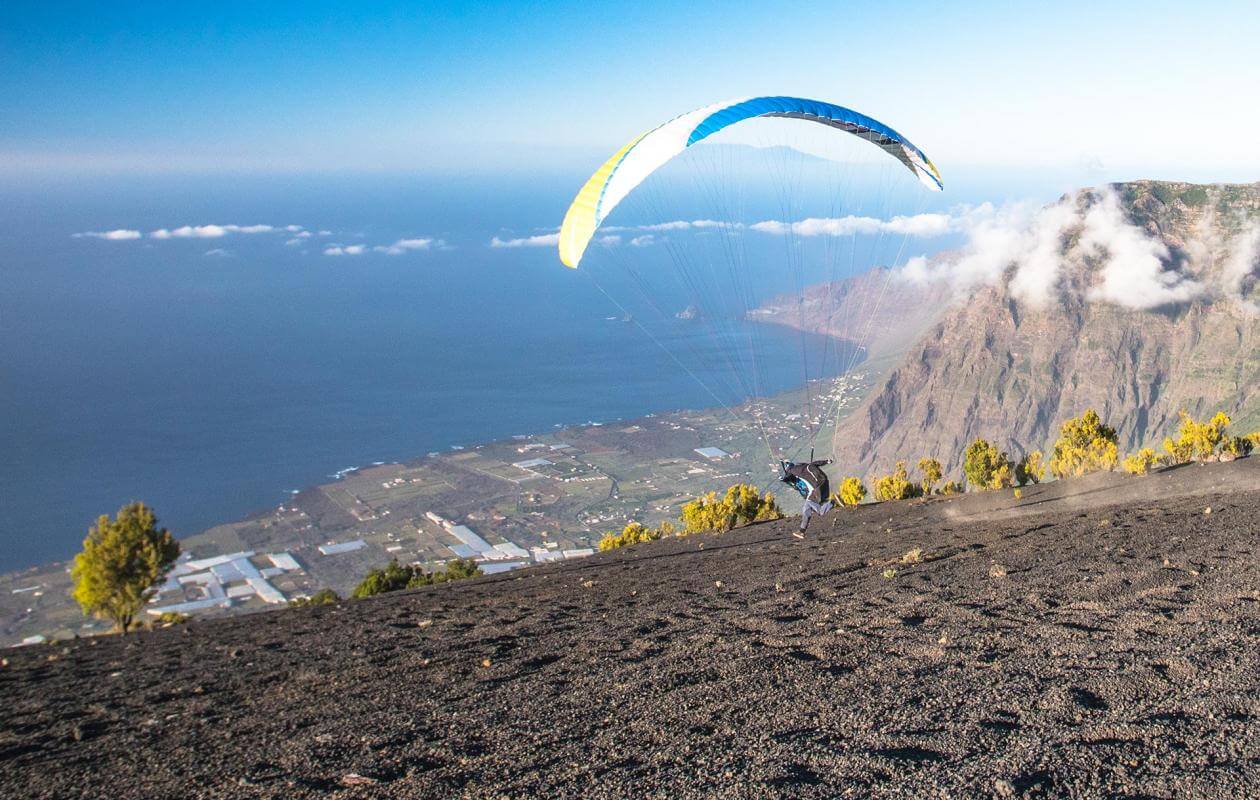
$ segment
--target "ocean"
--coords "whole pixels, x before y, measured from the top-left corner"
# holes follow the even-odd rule
[[[581,175],[228,177],[48,179],[0,189],[0,570],[8,571],[74,555],[92,520],[136,498],[150,504],[175,535],[186,535],[280,503],[290,491],[325,481],[341,469],[566,425],[737,402],[749,394],[773,394],[841,370],[852,353],[791,331],[739,320],[739,309],[717,303],[701,321],[674,318],[692,300],[673,283],[652,296],[596,253],[591,270],[563,268],[551,246],[490,246],[554,232]],[[806,271],[790,276],[770,266],[740,287],[740,302],[754,304],[800,284],[838,276]],[[670,269],[663,247],[627,248],[617,259],[638,258],[645,272]],[[227,231],[210,238],[178,235],[180,226],[272,226],[268,232]],[[849,272],[897,255],[887,248],[844,263]],[[122,229],[140,231],[139,239],[110,240],[74,235]],[[773,265],[775,252],[752,250],[748,261]],[[802,363],[802,349],[829,357]]]

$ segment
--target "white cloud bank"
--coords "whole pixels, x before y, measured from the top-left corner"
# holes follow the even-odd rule
[[[162,228],[150,232],[149,237],[161,240],[175,238],[219,238],[232,234],[252,234],[267,233],[277,230],[274,226],[258,224],[252,225],[227,225],[207,224],[193,226],[187,225],[172,229]]]
[[[84,232],[72,234],[73,238],[95,238],[110,241],[123,241],[140,239],[142,235],[140,231],[128,229],[117,229],[113,230],[100,232]]]
[[[909,216],[897,216],[887,220],[866,216],[848,216],[836,218],[810,218],[790,223],[774,220],[769,220],[750,224],[750,229],[760,232],[780,235],[791,234],[804,237],[827,236],[877,235],[883,233],[923,238],[938,237],[960,230],[958,219],[950,214],[928,213]]]
[[[497,236],[493,237],[490,243],[490,247],[497,248],[556,247],[559,242],[559,232],[543,234],[520,238],[502,239]]]
[[[277,233],[285,235],[285,246],[299,247],[317,235],[321,237],[332,235],[331,231],[319,230],[317,234],[301,225],[274,226],[263,224],[242,225],[238,224],[206,224],[202,225],[186,225],[174,228],[160,228],[149,232],[148,238],[158,240],[189,239],[219,239],[232,235],[247,235]],[[393,256],[434,249],[446,249],[446,241],[432,237],[399,238],[391,244],[370,246],[357,244],[351,245],[331,244],[323,248],[322,253],[329,256],[352,256],[361,255],[370,251]],[[106,232],[87,232],[72,234],[76,238],[97,238],[116,241],[141,239],[144,235],[138,230],[120,229]],[[206,255],[227,255],[228,251],[218,248],[207,251]]]
[[[849,216],[840,218],[812,218],[790,223],[773,220],[767,220],[749,224],[708,219],[678,220],[633,226],[603,226],[599,231],[607,235],[595,240],[606,245],[622,244],[623,237],[617,234],[638,233],[624,241],[632,246],[646,246],[660,241],[652,235],[688,231],[739,230],[748,229],[761,233],[781,235],[791,233],[800,236],[842,236],[887,233],[923,238],[943,236],[961,230],[959,223],[952,215],[932,213],[909,216],[898,216],[886,221],[870,217]],[[559,245],[559,231],[525,237],[504,239],[496,236],[491,239],[489,247],[496,248],[550,247]]]
[[[909,216],[897,216],[887,220],[866,216],[851,215],[837,218],[809,218],[791,223],[777,220],[765,220],[748,224],[708,219],[679,220],[628,227],[622,226],[609,226],[601,230],[612,232],[637,231],[641,232],[662,233],[695,230],[736,230],[747,229],[772,235],[827,236],[871,235],[883,233],[927,238],[941,236],[961,230],[959,220],[950,214],[926,213]]]
[[[653,232],[663,232],[685,230],[736,229],[745,227],[742,223],[720,221],[709,219],[699,219],[695,220],[678,220],[661,223],[637,226],[633,228],[625,228],[621,230],[635,230]]]
[[[1143,311],[1185,303],[1198,298],[1217,296],[1236,299],[1248,310],[1260,310],[1244,297],[1260,260],[1260,223],[1249,227],[1229,244],[1227,257],[1218,271],[1196,254],[1209,248],[1204,243],[1191,241],[1187,246],[1188,258],[1175,257],[1166,244],[1129,221],[1115,192],[1106,188],[1082,203],[1076,196],[1035,211],[1021,205],[997,209],[987,204],[954,216],[956,223],[969,239],[960,253],[931,262],[922,257],[910,259],[899,271],[903,278],[918,282],[945,279],[961,294],[983,285],[995,285],[1004,280],[1012,296],[1035,307],[1043,307],[1056,299],[1068,265],[1085,265],[1089,283],[1084,299]]]
[[[951,226],[966,233],[968,241],[960,254],[942,262],[930,263],[922,257],[912,259],[900,270],[903,276],[913,281],[948,280],[960,294],[981,285],[997,284],[1014,265],[1009,285],[1013,294],[1020,300],[1039,306],[1047,302],[1059,279],[1060,267],[1060,242],[1064,231],[1076,220],[1076,209],[1070,205],[1056,205],[1034,212],[1024,204],[999,208],[986,204],[962,210],[951,216]]]
[[[1164,266],[1170,259],[1170,252],[1163,242],[1153,238],[1126,220],[1114,192],[1105,192],[1099,201],[1086,212],[1079,247],[1102,260],[1101,283],[1091,288],[1088,298],[1137,309],[1148,309],[1185,302],[1204,294],[1203,284]]]
[[[359,256],[370,252],[398,256],[416,252],[445,248],[446,244],[443,240],[430,237],[422,238],[407,238],[399,239],[388,245],[376,245],[372,246],[360,244],[344,245],[335,243],[327,246],[322,251],[324,255],[336,257],[343,256]],[[302,239],[289,241],[301,243]]]
[[[379,245],[372,248],[374,252],[378,252],[390,255],[402,255],[408,253],[445,246],[443,241],[431,238],[410,238],[408,239],[400,239],[390,245]]]
[[[1229,255],[1222,266],[1222,283],[1226,295],[1237,298],[1242,308],[1251,315],[1260,315],[1260,306],[1254,301],[1246,299],[1251,289],[1257,274],[1260,270],[1260,221],[1253,221],[1231,243]]]
[[[172,228],[160,228],[147,233],[148,238],[160,240],[179,239],[213,239],[220,238],[233,234],[257,234],[281,231],[300,236],[311,236],[302,225],[288,225],[283,227],[261,224],[242,225],[238,224],[204,224],[202,225],[188,225]],[[145,236],[139,230],[119,229],[102,232],[85,232],[72,234],[74,238],[96,238],[115,241],[136,240]]]
[[[327,247],[323,250],[323,255],[328,256],[338,257],[345,256],[357,256],[366,253],[368,249],[366,245],[344,245],[334,244]]]

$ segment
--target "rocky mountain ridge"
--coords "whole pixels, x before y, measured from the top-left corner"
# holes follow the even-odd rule
[[[1122,450],[1158,442],[1176,426],[1181,409],[1198,416],[1224,409],[1242,430],[1260,428],[1260,312],[1256,289],[1257,257],[1260,253],[1260,185],[1208,185],[1143,181],[1079,191],[1018,224],[1002,218],[978,224],[967,248],[889,273],[883,271],[809,290],[803,305],[817,312],[838,296],[846,298],[848,318],[820,312],[795,323],[791,314],[762,315],[768,320],[852,339],[856,332],[850,320],[866,308],[874,330],[870,352],[898,359],[857,411],[839,425],[835,455],[841,467],[859,473],[887,468],[895,459],[934,455],[957,473],[964,446],[979,435],[1016,454],[1049,446],[1061,421],[1092,407],[1118,430]],[[874,288],[893,275],[882,302],[873,299]],[[905,333],[920,333],[902,350]]]

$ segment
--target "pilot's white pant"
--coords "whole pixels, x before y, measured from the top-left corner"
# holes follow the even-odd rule
[[[802,508],[801,517],[800,530],[803,531],[807,528],[811,515],[816,514],[820,516],[825,515],[833,506],[833,502],[830,500],[822,504],[806,499]]]

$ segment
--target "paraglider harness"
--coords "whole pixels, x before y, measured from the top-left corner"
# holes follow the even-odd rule
[[[831,463],[830,458],[800,464],[784,460],[779,462],[780,481],[791,485],[803,498],[820,504],[826,502],[830,494],[829,487],[829,479],[821,467]]]
[[[800,528],[798,538],[804,533],[812,515],[823,515],[832,509],[828,477],[821,467],[831,463],[831,459],[813,460],[813,452],[808,463],[799,464],[784,460],[779,462],[780,480],[794,487],[803,499]]]

